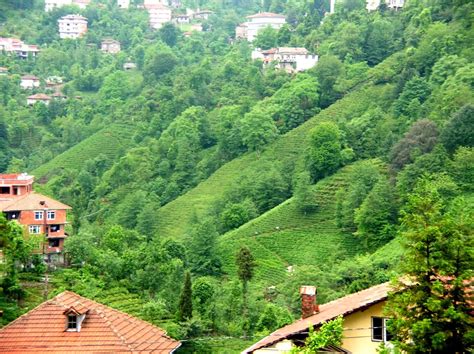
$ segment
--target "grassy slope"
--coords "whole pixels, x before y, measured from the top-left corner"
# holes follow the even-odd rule
[[[243,176],[250,174],[254,174],[260,170],[261,160],[281,161],[283,165],[289,165],[303,154],[306,147],[306,141],[309,131],[319,122],[325,120],[342,121],[363,113],[386,92],[389,86],[380,86],[370,85],[352,92],[299,127],[289,132],[267,147],[265,151],[259,155],[255,153],[250,153],[231,161],[220,168],[215,173],[192,190],[161,208],[157,214],[158,226],[158,234],[168,237],[180,239],[187,232],[196,216],[200,217],[208,213],[214,202],[220,198]]]
[[[65,169],[70,169],[79,171],[82,167],[84,162],[101,154],[105,155],[112,159],[118,156],[127,146],[134,129],[130,126],[122,124],[115,124],[101,130],[82,141],[78,144],[57,156],[51,160],[32,171],[32,174],[41,182],[46,182],[50,176],[54,175],[58,170]]]

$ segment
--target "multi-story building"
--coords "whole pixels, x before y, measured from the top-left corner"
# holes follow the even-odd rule
[[[162,27],[166,23],[171,21],[172,17],[172,10],[165,5],[161,3],[145,3],[144,5],[149,15],[149,22],[150,26],[154,29],[158,29]]]
[[[72,39],[76,39],[82,37],[87,31],[87,18],[84,17],[77,14],[71,14],[62,17],[58,20],[59,32],[60,38],[65,39],[67,38]]]
[[[107,39],[102,40],[101,45],[101,50],[106,53],[115,54],[121,51],[121,45],[119,41],[109,38],[105,38]]]
[[[236,31],[236,38],[247,39],[250,43],[254,40],[257,35],[259,31],[267,27],[270,27],[277,30],[279,29],[286,23],[285,16],[283,15],[267,12],[264,12],[256,14],[247,17],[248,21],[237,26]]]
[[[34,177],[24,173],[20,174],[0,174],[0,211],[3,212],[8,220],[15,220],[25,227],[27,233],[31,235],[44,235],[45,239],[37,250],[43,254],[47,262],[54,263],[64,263],[63,245],[66,237],[65,227],[67,223],[67,210],[72,208],[49,197],[40,194],[33,191],[33,187]]]
[[[18,39],[14,38],[6,38],[0,37],[0,51],[3,51],[7,53],[13,53],[17,55],[24,60],[30,56],[35,57],[40,51],[37,45],[29,45]]]
[[[306,48],[292,47],[279,47],[266,50],[255,49],[252,53],[252,59],[261,59],[266,67],[271,63],[276,63],[275,67],[291,73],[307,70],[316,65],[318,61],[318,55],[310,54]]]

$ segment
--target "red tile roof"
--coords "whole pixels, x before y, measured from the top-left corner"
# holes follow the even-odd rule
[[[387,299],[388,292],[392,290],[389,282],[387,282],[333,301],[319,306],[320,312],[305,319],[298,320],[291,324],[277,330],[250,347],[244,350],[243,353],[253,353],[255,350],[266,347],[299,333],[307,331],[310,325],[317,327],[323,322],[333,319],[341,315],[345,316],[359,310],[363,309]]]
[[[78,353],[91,352],[102,353],[106,352],[151,353],[171,353],[180,346],[179,342],[168,337],[163,330],[146,322],[83,297],[69,291],[65,291],[52,299],[43,303],[37,307],[14,321],[0,330],[0,352],[21,353],[45,352],[50,353]],[[76,311],[87,314],[79,332],[70,332],[65,330],[66,324],[66,313],[72,306]]]
[[[24,196],[11,199],[0,200],[0,211],[6,211],[37,210],[48,209],[67,210],[72,208],[67,205],[48,197],[38,193],[30,192]]]

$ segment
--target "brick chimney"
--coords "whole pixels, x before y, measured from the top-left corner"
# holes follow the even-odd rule
[[[302,303],[301,307],[302,313],[302,319],[304,319],[315,314],[319,312],[319,306],[316,301],[317,290],[315,286],[300,286],[300,292]]]

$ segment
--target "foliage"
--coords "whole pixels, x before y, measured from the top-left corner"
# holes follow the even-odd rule
[[[321,327],[317,331],[310,327],[310,332],[305,342],[305,345],[301,348],[294,350],[294,352],[299,353],[316,353],[319,349],[323,349],[327,346],[337,346],[341,345],[342,341],[343,327],[343,318],[344,317],[340,316],[335,319],[322,323]]]
[[[191,276],[190,272],[186,272],[185,277],[184,284],[180,295],[178,307],[177,317],[178,321],[183,321],[191,319],[193,314],[192,297],[192,291]]]
[[[462,198],[449,199],[443,191],[450,183],[449,178],[443,175],[421,178],[402,213],[403,232],[402,236],[405,242],[405,257],[401,265],[403,272],[408,275],[398,283],[400,293],[395,293],[390,301],[389,312],[393,317],[390,326],[403,350],[410,352],[463,352],[472,346],[472,337],[469,332],[470,328],[469,301],[467,290],[472,277],[472,216],[472,206]],[[409,283],[404,285],[404,279]]]

